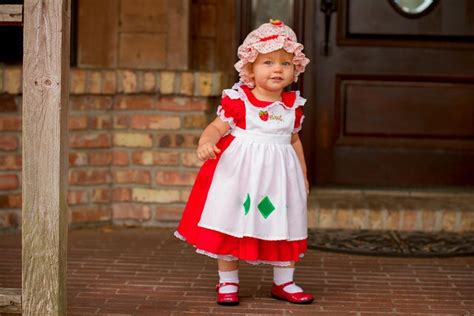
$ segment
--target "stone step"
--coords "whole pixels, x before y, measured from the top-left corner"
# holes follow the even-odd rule
[[[474,230],[474,190],[380,190],[333,188],[313,188],[308,198],[308,228],[368,229],[380,230],[419,231],[434,232],[438,231],[463,232]]]

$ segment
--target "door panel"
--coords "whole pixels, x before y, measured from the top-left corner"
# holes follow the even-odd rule
[[[474,84],[418,82],[408,80],[404,81],[371,79],[367,78],[366,80],[341,80],[339,91],[342,102],[340,115],[337,119],[342,121],[343,130],[339,132],[340,136],[350,135],[357,136],[376,136],[424,138],[428,137],[460,139],[473,137],[474,127]]]
[[[339,0],[336,13],[332,14],[329,33],[329,55],[324,54],[323,47],[326,29],[324,14],[320,10],[320,0],[312,7],[313,19],[307,14],[305,33],[312,32],[306,39],[314,40],[316,46],[311,49],[313,76],[305,75],[305,94],[314,108],[306,112],[311,132],[306,131],[303,138],[313,182],[319,185],[336,185],[384,187],[474,186],[474,68],[474,23],[474,6],[472,1],[455,0],[458,7],[447,6],[450,1],[443,0],[428,14],[417,19],[410,19],[398,14],[386,0]],[[441,28],[437,23],[441,17],[443,22]],[[389,18],[397,22],[387,23]]]
[[[331,175],[333,182],[342,185],[353,185],[374,187],[383,185],[395,187],[411,187],[415,184],[420,187],[435,186],[459,186],[472,184],[472,166],[474,159],[474,152],[453,152],[448,155],[443,151],[435,151],[430,148],[424,149],[397,147],[390,148],[379,146],[368,149],[360,146],[346,146],[338,145],[334,151],[334,171]]]

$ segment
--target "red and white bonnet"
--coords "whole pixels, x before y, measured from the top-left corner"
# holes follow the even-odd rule
[[[249,74],[246,65],[255,61],[259,53],[264,54],[281,49],[284,49],[286,52],[294,54],[293,63],[295,66],[295,81],[296,83],[298,75],[304,71],[306,66],[309,62],[309,60],[302,51],[304,47],[302,44],[297,42],[296,35],[292,29],[279,20],[270,20],[270,23],[265,23],[250,33],[245,39],[242,45],[239,46],[237,54],[240,60],[234,66],[238,72],[240,77],[240,81],[248,86],[253,87],[254,83]]]

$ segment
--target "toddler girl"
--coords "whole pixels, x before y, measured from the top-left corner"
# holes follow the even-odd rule
[[[195,247],[197,252],[218,259],[217,303],[223,305],[237,305],[239,288],[238,267],[239,260],[244,260],[252,264],[266,263],[274,266],[274,282],[270,294],[275,298],[299,304],[307,304],[313,302],[313,296],[305,292],[293,282],[295,262],[302,257],[307,247],[307,216],[306,199],[309,191],[302,145],[298,136],[304,118],[302,108],[306,100],[300,96],[299,91],[283,92],[284,88],[296,81],[299,74],[303,72],[309,61],[302,52],[303,45],[298,43],[294,32],[280,21],[271,20],[250,33],[238,50],[239,61],[234,65],[240,76],[240,82],[223,91],[221,103],[217,110],[217,118],[207,126],[200,137],[197,154],[200,159],[205,161],[198,174],[175,236],[186,241]]]

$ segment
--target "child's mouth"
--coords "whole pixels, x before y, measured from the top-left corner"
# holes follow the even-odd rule
[[[275,81],[281,81],[284,79],[281,77],[272,77],[271,79]]]

